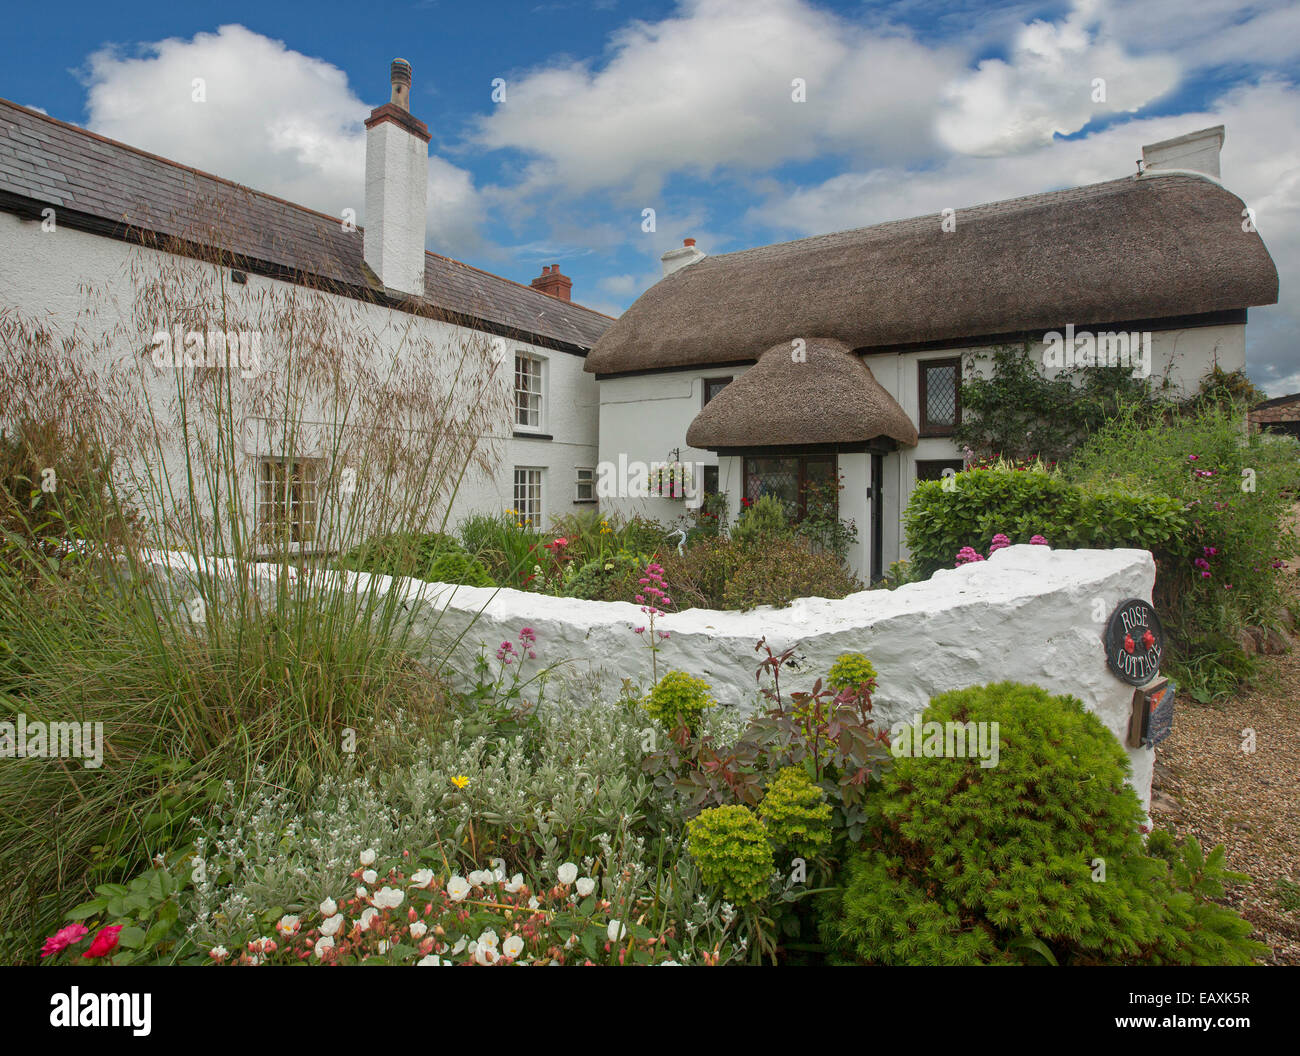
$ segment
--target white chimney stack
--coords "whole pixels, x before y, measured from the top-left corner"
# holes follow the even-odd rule
[[[1218,179],[1220,175],[1220,153],[1225,134],[1225,127],[1220,125],[1187,134],[1141,148],[1145,170],[1180,170],[1201,172]]]
[[[425,237],[427,206],[428,144],[431,138],[426,125],[412,116],[409,110],[409,93],[412,79],[411,65],[399,57],[390,65],[391,95],[390,102],[373,110],[366,122],[366,158],[364,260],[385,288],[416,296],[424,295]]]
[[[682,247],[667,251],[661,257],[663,272],[664,277],[700,260],[705,258],[706,254],[696,248],[696,240],[692,238],[686,238]]]

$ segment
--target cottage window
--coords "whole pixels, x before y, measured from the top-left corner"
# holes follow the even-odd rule
[[[733,380],[732,377],[716,377],[714,378],[705,378],[703,382],[703,406],[707,406],[709,402],[713,399]]]
[[[538,530],[542,527],[542,469],[530,467],[515,467],[514,472],[514,507],[518,520],[528,526]]]
[[[527,429],[541,429],[543,420],[543,375],[544,361],[539,358],[523,354],[516,354],[514,387],[515,401],[515,426]]]
[[[257,464],[256,518],[260,536],[264,539],[278,539],[295,543],[314,542],[316,530],[319,463],[314,460],[260,459]]]
[[[595,487],[595,469],[580,467],[576,469],[575,494],[574,502],[583,503],[596,502]]]
[[[818,494],[833,495],[838,484],[835,454],[814,454],[773,457],[748,457],[744,458],[745,499],[751,504],[764,495],[775,495],[782,503],[791,521],[802,520],[807,513],[809,498]]]
[[[919,391],[920,425],[919,432],[921,436],[940,436],[951,435],[960,423],[960,390],[961,358],[923,361],[919,364]]]

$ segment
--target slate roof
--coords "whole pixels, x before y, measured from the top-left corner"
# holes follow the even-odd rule
[[[1080,326],[1213,315],[1277,302],[1278,273],[1257,231],[1242,231],[1243,201],[1212,179],[1191,173],[1152,171],[1144,175],[957,210],[955,231],[945,231],[937,214],[707,257],[674,272],[649,289],[607,329],[585,361],[585,370],[601,375],[756,361],[765,349],[794,339],[833,338],[860,352],[1055,329],[1070,323]]]
[[[234,255],[233,267],[290,279],[311,280],[351,296],[382,296],[382,289],[362,260],[362,229],[345,233],[339,219],[134,148],[0,98],[0,209],[36,216],[46,204],[56,207],[58,222],[123,239],[162,241],[172,250],[177,239],[199,249],[217,248]],[[586,352],[613,321],[607,316],[435,253],[426,253],[425,303],[441,316],[494,332],[572,351]]]

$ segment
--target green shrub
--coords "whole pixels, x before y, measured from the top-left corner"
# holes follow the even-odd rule
[[[784,606],[801,597],[841,598],[864,589],[863,583],[830,552],[813,552],[806,540],[792,537],[765,536],[758,544],[742,547],[723,591],[721,608],[746,610],[762,605]]]
[[[741,545],[756,544],[768,538],[788,536],[791,530],[785,508],[781,500],[773,494],[765,494],[745,508],[730,529],[730,539]]]
[[[860,653],[846,653],[840,655],[832,665],[828,674],[828,685],[833,689],[855,688],[866,683],[874,689],[876,677],[876,671],[866,656]]]
[[[1015,471],[978,469],[957,474],[950,482],[934,481],[917,484],[904,514],[905,535],[917,576],[927,578],[940,568],[952,568],[958,551],[966,545],[985,552],[996,533],[1003,533],[1014,543],[1028,543],[1034,535],[1042,535],[1055,548],[1138,548],[1152,550],[1159,558],[1179,550],[1189,525],[1181,501],[1137,487],[1135,482],[1113,487],[1083,487],[1044,471]]]
[[[698,730],[702,714],[707,709],[715,706],[716,702],[709,695],[711,687],[702,680],[680,671],[669,671],[656,684],[644,702],[644,707],[651,717],[671,731],[684,725],[693,732]]]
[[[645,567],[651,560],[648,556],[622,552],[587,562],[565,578],[564,590],[566,595],[589,600],[632,602],[639,590],[638,581],[644,574]]]
[[[831,807],[826,801],[825,792],[813,783],[803,767],[787,767],[780,770],[765,792],[758,811],[773,844],[796,856],[810,858],[827,849],[831,842]]]
[[[1080,450],[1068,469],[1069,478],[1088,488],[1126,489],[1138,484],[1170,497],[1185,509],[1183,530],[1163,548],[1168,558],[1160,563],[1155,600],[1181,657],[1198,656],[1194,639],[1217,635],[1231,643],[1226,652],[1238,652],[1235,641],[1243,625],[1273,624],[1277,619],[1283,602],[1281,562],[1296,553],[1296,541],[1288,526],[1295,488],[1300,482],[1300,446],[1294,438],[1247,431],[1240,412],[1217,407],[1212,399],[1194,411],[1152,422],[1127,412],[1111,421]]]
[[[481,562],[463,553],[446,553],[436,559],[429,570],[429,579],[434,582],[457,584],[480,587],[490,587],[494,585],[488,572]]]
[[[544,553],[541,549],[544,538],[519,519],[513,510],[494,516],[478,514],[466,518],[458,528],[466,551],[482,563],[496,584],[517,589],[524,589],[534,578],[534,567],[543,561]]]
[[[423,579],[433,579],[432,570],[435,563],[444,555],[466,553],[455,537],[439,532],[423,533],[395,533],[366,540],[339,557],[335,563],[339,568],[395,576]]]
[[[770,878],[775,869],[772,848],[763,824],[751,809],[740,805],[725,805],[704,810],[688,823],[690,855],[697,862],[702,879],[728,902],[744,905],[756,902],[767,893]]]
[[[1261,949],[1203,904],[1216,879],[1234,879],[1218,870],[1218,851],[1192,879],[1147,854],[1139,831],[1145,817],[1136,793],[1124,782],[1129,770],[1125,751],[1111,733],[1073,697],[1053,697],[1039,687],[1005,683],[942,694],[930,703],[925,721],[998,723],[997,765],[984,768],[978,758],[897,757],[868,806],[869,846],[850,862],[843,889],[824,902],[823,937],[842,957],[875,964],[980,964],[1043,960],[1055,963],[1246,963]]]

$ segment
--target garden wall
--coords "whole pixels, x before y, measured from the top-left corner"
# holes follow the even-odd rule
[[[865,652],[879,673],[876,711],[883,726],[911,718],[939,692],[1003,680],[1023,681],[1080,698],[1123,742],[1127,735],[1133,690],[1113,676],[1106,665],[1102,639],[1106,619],[1119,602],[1134,597],[1150,600],[1155,574],[1153,558],[1144,550],[1053,550],[1047,546],[1018,545],[996,551],[990,560],[937,572],[930,580],[891,590],[864,591],[839,600],[801,599],[784,609],[761,608],[746,613],[695,609],[658,618],[657,627],[671,633],[659,654],[660,669],[677,668],[707,680],[720,703],[746,709],[756,706],[757,641],[764,637],[776,653],[794,645],[797,662],[783,676],[784,688],[809,688],[843,652]],[[483,647],[491,661],[503,641],[516,639],[521,626],[536,631],[538,657],[525,671],[564,661],[556,675],[568,681],[595,682],[603,693],[617,695],[624,679],[651,684],[650,653],[632,627],[645,625],[645,615],[633,604],[550,597],[515,590],[407,584],[410,599],[439,621],[439,635],[463,633],[462,654],[466,662]],[[1150,749],[1129,749],[1136,789],[1148,802],[1153,756]]]

